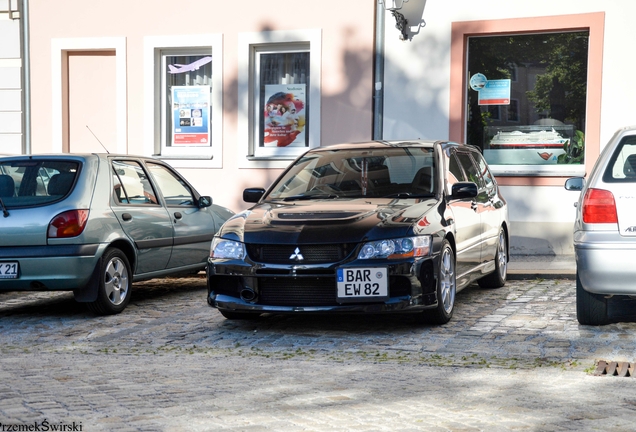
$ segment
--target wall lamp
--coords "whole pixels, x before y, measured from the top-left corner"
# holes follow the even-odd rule
[[[407,19],[398,10],[402,9],[403,5],[410,0],[378,0],[385,10],[390,11],[392,15],[396,21],[396,28],[401,32],[400,40],[405,40],[409,39],[408,35],[406,30],[408,23]]]

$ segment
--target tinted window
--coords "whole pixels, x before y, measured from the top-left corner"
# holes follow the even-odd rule
[[[72,191],[80,167],[79,163],[74,161],[42,160],[24,160],[20,161],[0,161],[0,197],[8,208],[25,207],[47,204],[61,199],[66,196]]]
[[[493,187],[494,183],[494,179],[489,170],[486,162],[482,156],[477,151],[472,153],[473,158],[477,163],[479,171],[480,177],[482,178],[483,182],[487,188]]]
[[[609,162],[608,166],[604,174],[603,180],[606,182],[617,182],[636,183],[636,136],[628,136],[623,138],[617,147]]]
[[[450,154],[448,160],[449,166],[447,178],[447,182],[448,188],[447,193],[450,194],[452,193],[452,186],[456,183],[466,181],[464,174],[454,154]]]
[[[460,163],[464,170],[467,176],[468,181],[476,183],[480,188],[484,188],[484,182],[481,174],[478,170],[471,157],[468,153],[462,152],[457,152],[456,154]]]

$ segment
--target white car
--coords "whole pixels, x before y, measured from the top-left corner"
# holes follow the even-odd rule
[[[576,286],[577,308],[577,319],[583,325],[603,325],[620,319],[620,315],[615,317],[608,313],[608,305],[612,302],[628,296],[636,296],[636,191],[636,125],[618,130],[603,150],[587,180],[581,177],[569,178],[564,185],[567,190],[580,191],[574,228],[574,245],[577,269]]]

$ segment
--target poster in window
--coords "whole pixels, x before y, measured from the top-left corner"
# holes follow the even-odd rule
[[[265,85],[264,110],[264,131],[263,142],[265,147],[293,147],[306,146],[305,124],[306,120],[306,84],[295,84],[293,85]]]
[[[209,107],[210,93],[210,86],[172,86],[173,115],[173,131],[172,142],[173,146],[185,145],[192,146],[210,146],[210,111]]]
[[[511,79],[499,79],[497,80],[488,80],[483,87],[479,90],[478,105],[510,105]]]

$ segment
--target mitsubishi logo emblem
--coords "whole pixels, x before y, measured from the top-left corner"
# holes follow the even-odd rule
[[[292,260],[300,261],[304,260],[304,258],[300,251],[298,247],[294,250],[294,253],[288,258]]]

